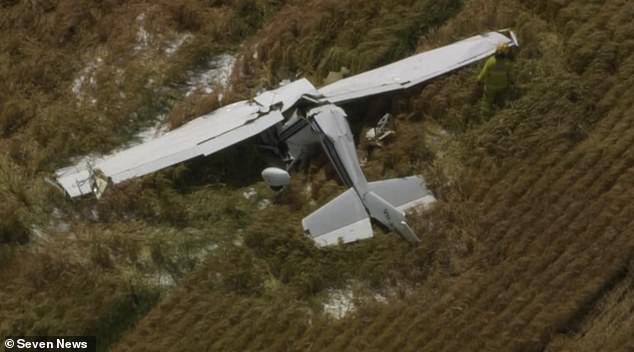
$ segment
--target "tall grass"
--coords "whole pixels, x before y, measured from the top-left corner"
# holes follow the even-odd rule
[[[4,334],[86,334],[99,336],[101,350],[107,350],[120,334],[154,305],[164,287],[146,278],[160,272],[168,272],[177,279],[198,265],[201,249],[210,246],[211,238],[220,238],[237,227],[231,218],[215,225],[217,230],[203,233],[182,228],[211,213],[202,211],[214,201],[204,197],[199,213],[187,207],[168,176],[177,169],[123,189],[133,193],[113,192],[101,204],[87,199],[73,203],[64,200],[57,190],[44,182],[56,168],[68,165],[71,157],[107,152],[126,143],[139,128],[152,124],[159,113],[165,113],[179,96],[176,86],[187,78],[186,72],[219,53],[234,49],[285,2],[258,2],[254,8],[251,2],[161,1],[155,3],[83,0],[79,1],[36,2],[28,1],[8,2],[0,7],[0,181],[0,275],[3,279],[0,331]],[[225,192],[215,198],[216,205],[226,204],[213,214],[217,219],[235,206]],[[187,32],[191,37],[174,53],[168,56],[166,49]],[[169,241],[167,236],[176,236],[177,242]],[[158,247],[149,259],[146,253]],[[95,220],[107,226],[94,225]],[[248,15],[249,21],[238,20]]]
[[[630,88],[633,70],[629,2],[611,0],[605,4],[564,1],[382,1],[228,1],[84,2],[14,2],[0,8],[0,152],[0,277],[3,281],[0,332],[7,334],[94,334],[119,349],[318,350],[541,350],[553,336],[564,331],[631,254],[630,230],[632,177]],[[281,194],[271,194],[256,178],[263,161],[255,157],[251,144],[113,188],[99,204],[90,199],[70,204],[45,187],[42,178],[73,156],[109,151],[122,144],[157,114],[171,110],[174,126],[220,105],[217,96],[195,96],[181,102],[177,87],[188,69],[227,49],[239,50],[241,57],[225,102],[248,96],[283,79],[305,75],[318,84],[331,72],[346,66],[355,73],[480,32],[513,25],[523,46],[516,54],[514,72],[517,84],[510,103],[487,122],[477,119],[476,66],[450,75],[407,95],[377,99],[354,110],[351,118],[369,122],[387,110],[396,115],[397,138],[371,157],[365,170],[372,179],[424,173],[440,201],[434,208],[409,215],[423,242],[417,248],[379,230],[375,239],[349,246],[318,250],[300,231],[301,218],[343,189],[318,162]],[[321,306],[330,289],[350,288],[360,297],[356,312],[339,322],[321,315]],[[97,85],[86,84],[80,100],[71,91],[79,75],[89,73],[92,64]],[[167,43],[186,32],[195,36],[168,59],[164,51]],[[140,25],[151,35],[146,49],[136,50]],[[433,125],[445,128],[440,148],[427,131]],[[166,296],[162,277],[173,278],[178,287]],[[367,297],[380,292],[391,301],[384,306]],[[252,186],[258,194],[250,200],[241,195]],[[625,346],[625,335],[618,334],[614,347]]]
[[[623,267],[632,250],[629,232],[632,210],[626,199],[631,198],[631,114],[628,99],[631,68],[627,40],[609,43],[621,30],[625,1],[611,1],[607,3],[470,1],[452,20],[419,38],[417,46],[423,50],[480,32],[512,25],[520,35],[522,46],[515,59],[516,89],[509,104],[488,121],[478,121],[474,67],[433,82],[419,93],[392,99],[387,109],[396,113],[398,139],[368,162],[368,173],[375,178],[421,171],[427,176],[441,201],[431,210],[412,215],[412,222],[424,242],[413,250],[395,238],[382,236],[366,243],[314,253],[295,239],[295,230],[252,225],[244,234],[244,251],[253,256],[251,264],[285,285],[268,292],[273,285],[258,284],[258,301],[274,292],[281,300],[308,299],[336,282],[360,281],[375,290],[409,282],[408,298],[380,308],[367,306],[339,323],[313,316],[307,331],[292,337],[262,333],[259,341],[277,341],[270,350],[509,350],[543,350],[554,334],[565,332]],[[343,65],[355,68],[372,64],[345,55],[358,47],[342,49],[350,38],[320,37],[332,27],[344,25],[331,9],[338,5],[323,2],[309,4],[331,15],[323,19],[313,11],[300,15],[301,21],[294,21],[296,8],[289,6],[284,18],[261,31],[268,36],[256,41],[243,59],[242,77],[266,77],[249,88],[271,84],[301,71],[317,81],[329,70],[338,70]],[[222,339],[214,348],[236,348],[223,338],[239,341],[268,324],[268,320],[245,324],[253,315],[238,309],[223,324],[209,321],[209,329]],[[411,147],[429,138],[425,130],[432,122],[445,128],[450,139],[444,148]],[[315,195],[324,193],[324,200],[337,191],[335,186],[313,181]],[[295,214],[279,208],[268,210],[275,219]],[[619,329],[615,350],[627,348]],[[311,279],[315,267],[323,280]],[[125,340],[129,343],[139,336],[134,332]],[[267,215],[253,223],[269,223]],[[589,34],[606,40],[588,41]],[[382,5],[367,6],[369,13]],[[174,310],[185,317],[192,313]],[[301,268],[299,277],[292,267]]]

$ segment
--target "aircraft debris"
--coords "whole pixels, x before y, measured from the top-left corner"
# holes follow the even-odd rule
[[[370,129],[366,132],[365,136],[368,141],[368,145],[372,147],[377,147],[382,148],[383,146],[382,142],[388,139],[396,134],[396,132],[388,127],[392,118],[391,114],[387,113],[380,119],[375,127]]]
[[[302,220],[305,232],[320,246],[351,242],[373,237],[371,218],[413,243],[421,241],[407,223],[406,212],[411,208],[432,202],[435,198],[420,176],[368,182],[361,168],[343,104],[376,95],[407,89],[492,55],[499,44],[518,45],[512,32],[487,32],[431,51],[420,53],[388,65],[337,81],[317,89],[304,77],[276,89],[264,92],[249,100],[237,102],[200,117],[153,140],[96,160],[90,165],[75,165],[56,171],[57,181],[71,198],[93,193],[100,197],[107,184],[116,184],[132,178],[145,175],[198,156],[206,156],[257,135],[261,147],[276,154],[286,165],[286,169],[268,168],[262,172],[263,179],[275,190],[287,185],[290,180],[289,172],[317,146],[321,145],[340,178],[349,189]],[[373,138],[381,141],[390,135],[386,128],[390,115],[386,115],[375,129]]]

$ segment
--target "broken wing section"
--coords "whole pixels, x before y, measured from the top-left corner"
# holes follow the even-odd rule
[[[243,101],[225,107],[196,119],[156,139],[109,156],[95,160],[88,165],[80,165],[61,169],[56,172],[57,180],[71,198],[99,191],[94,187],[97,183],[92,177],[96,175],[101,175],[116,184],[131,178],[138,177],[193,158],[199,156],[206,156],[253,136],[283,120],[282,114],[278,111],[272,111],[262,115],[259,106],[250,102]]]
[[[354,189],[351,188],[303,219],[302,223],[306,233],[311,236],[318,246],[325,246],[351,242],[373,237],[371,222],[365,209]]]
[[[335,104],[342,103],[378,94],[409,88],[439,76],[483,59],[493,54],[498,44],[503,43],[513,46],[518,46],[514,33],[509,31],[510,38],[500,32],[490,32],[468,38],[453,44],[415,55],[388,65],[334,82],[319,89],[325,100]]]
[[[250,101],[242,101],[224,107],[195,119],[180,127],[148,142],[90,162],[61,169],[56,172],[56,180],[72,198],[95,192],[98,196],[103,192],[105,182],[109,180],[116,184],[128,179],[144,175],[198,156],[207,156],[262,132],[285,119],[282,114],[293,106],[303,95],[318,95],[316,88],[305,79],[300,79],[274,90],[264,92]]]
[[[320,94],[308,79],[302,78],[287,84],[277,89],[264,92],[253,99],[262,106],[267,107],[273,107],[279,105],[282,112],[284,112],[293,106],[301,98],[306,95],[313,96],[317,96]]]

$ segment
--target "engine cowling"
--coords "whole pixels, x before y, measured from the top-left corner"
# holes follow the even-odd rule
[[[274,167],[270,167],[265,169],[261,173],[264,180],[269,186],[272,190],[277,191],[281,190],[285,186],[287,186],[290,182],[290,175],[286,170]]]

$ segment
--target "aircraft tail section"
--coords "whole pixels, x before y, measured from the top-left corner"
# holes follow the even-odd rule
[[[402,237],[410,242],[416,243],[421,241],[407,223],[405,212],[400,210],[373,191],[370,191],[365,195],[364,200],[370,214],[372,218],[374,218],[385,226],[398,232]]]
[[[421,205],[429,204],[435,201],[435,198],[430,190],[425,186],[425,182],[423,178],[419,176],[409,176],[411,177],[397,178],[372,182],[369,183],[369,190],[379,196],[399,210],[404,212],[416,206]]]
[[[394,230],[410,242],[419,242],[418,238],[406,222],[405,212],[415,206],[428,204],[436,200],[425,186],[423,178],[416,176],[372,182],[368,184],[368,191],[360,198],[352,187],[322,207],[303,219],[303,225],[305,230],[319,246],[326,246],[341,243],[346,243],[373,237],[370,216],[387,227]]]
[[[428,204],[436,200],[432,194],[425,186],[424,181],[421,177],[415,176],[379,181],[369,183],[369,192],[364,195],[364,203],[371,216],[385,226],[394,230],[400,234],[403,238],[414,243],[421,241],[407,223],[406,218],[406,211],[411,208],[420,205]]]
[[[306,233],[311,236],[318,246],[324,246],[333,245],[341,242],[347,243],[372,237],[373,233],[369,216],[355,190],[351,188],[326,204],[303,219],[302,223]]]

